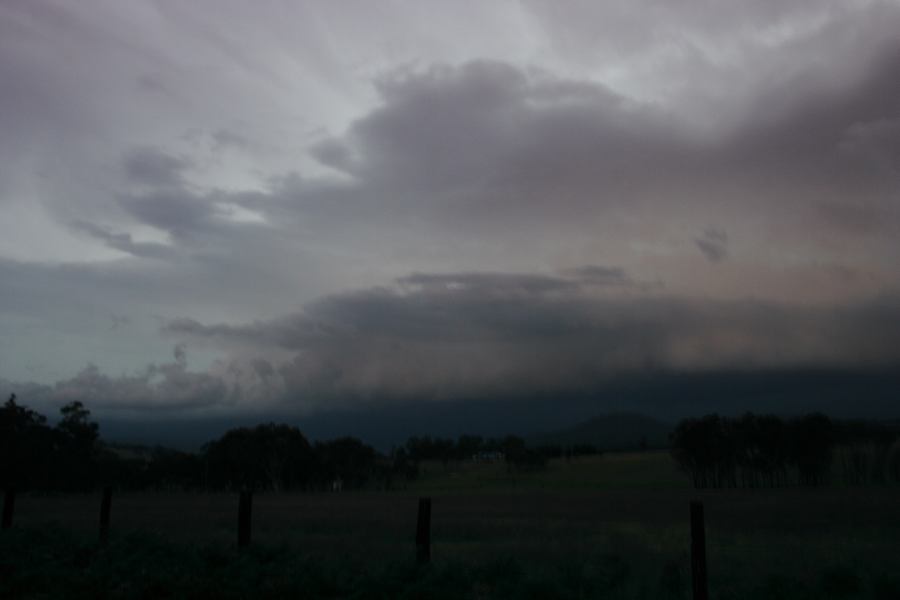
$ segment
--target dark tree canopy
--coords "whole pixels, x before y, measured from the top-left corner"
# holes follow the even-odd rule
[[[747,487],[773,487],[789,485],[818,486],[832,482],[836,466],[840,466],[844,481],[851,484],[882,482],[890,477],[900,479],[900,460],[894,448],[898,436],[882,426],[855,422],[835,423],[823,414],[812,414],[785,420],[775,416],[747,414],[740,418],[732,419],[713,415],[681,421],[672,435],[672,456],[691,477],[695,486],[700,488]],[[836,453],[842,457],[840,461],[835,460]]]
[[[208,483],[215,487],[269,489],[277,491],[304,488],[311,480],[317,464],[313,449],[303,434],[295,427],[270,423],[250,428],[233,429],[217,440],[209,443],[205,448],[206,459],[208,466]]]
[[[594,445],[548,445],[532,448],[521,437],[485,438],[473,434],[456,438],[413,437],[386,456],[356,438],[346,437],[311,444],[296,426],[271,423],[233,429],[205,445],[200,453],[103,443],[89,410],[77,400],[60,408],[60,421],[52,427],[42,415],[19,404],[14,394],[0,407],[0,485],[37,490],[86,490],[107,484],[130,489],[235,489],[280,490],[388,489],[419,476],[422,461],[439,462],[446,468],[461,462],[504,462],[510,470],[543,468],[549,459],[567,459],[599,453]],[[713,415],[681,421],[671,436],[671,453],[699,488],[803,486],[818,486],[841,480],[850,486],[900,480],[900,443],[896,430],[872,422],[834,421],[819,413],[789,419],[748,413],[737,419]]]

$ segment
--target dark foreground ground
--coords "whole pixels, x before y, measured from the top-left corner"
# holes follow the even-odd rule
[[[258,494],[254,499],[252,547],[245,551],[236,549],[236,496],[225,494],[116,494],[113,501],[111,537],[105,548],[96,543],[99,495],[20,496],[13,530],[0,532],[0,598],[690,598],[689,500],[700,497],[705,504],[711,594],[713,598],[795,599],[842,598],[900,599],[900,487],[709,492],[699,494],[682,486],[573,487],[564,484],[583,478],[539,475],[540,486],[521,478],[472,489],[472,474],[445,472],[427,479],[408,491],[329,494]],[[429,566],[416,566],[414,540],[417,499],[424,492],[433,497],[433,560]]]

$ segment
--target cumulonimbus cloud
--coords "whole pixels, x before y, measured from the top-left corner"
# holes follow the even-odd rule
[[[3,223],[8,238],[1,264],[0,318],[11,347],[2,358],[28,352],[42,360],[66,330],[80,362],[80,340],[90,340],[100,364],[150,313],[167,315],[166,335],[226,354],[213,368],[192,370],[178,357],[118,378],[95,366],[43,388],[52,397],[160,410],[282,404],[310,407],[365,398],[439,398],[581,387],[612,372],[743,367],[894,365],[896,358],[897,273],[900,58],[896,36],[900,15],[894,2],[685,3],[676,9],[658,0],[559,8],[539,0],[515,6],[533,15],[554,60],[535,67],[522,58],[542,54],[533,47],[520,57],[491,54],[492,42],[462,56],[425,55],[410,68],[388,61],[371,65],[375,89],[349,100],[342,118],[297,122],[297,104],[276,96],[287,90],[273,65],[323,60],[327,82],[310,78],[299,96],[362,87],[356,71],[292,44],[269,46],[271,28],[313,22],[237,7],[164,7],[145,36],[141,18],[117,18],[78,4],[6,3],[0,10],[0,170],[0,203],[17,217]],[[131,348],[138,366],[155,355],[134,335]],[[135,326],[111,331],[107,315],[128,313]],[[385,25],[407,21],[380,9],[368,15]],[[347,27],[340,8],[323,7],[337,27]],[[55,239],[63,222],[81,241]],[[223,18],[218,29],[203,21],[209,13]],[[196,69],[196,51],[211,68]],[[89,258],[74,249],[104,250]],[[648,23],[661,35],[648,42]],[[35,32],[47,43],[36,50]],[[598,52],[617,58],[596,62]]]

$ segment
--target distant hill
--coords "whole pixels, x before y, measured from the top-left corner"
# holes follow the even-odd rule
[[[652,448],[668,447],[669,435],[673,429],[672,425],[644,415],[633,413],[614,413],[595,417],[567,429],[530,436],[526,440],[529,446],[554,445],[570,446],[576,444],[590,444],[602,450],[629,450],[641,448],[641,440],[646,440],[647,447]]]

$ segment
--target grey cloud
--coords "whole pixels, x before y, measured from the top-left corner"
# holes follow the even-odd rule
[[[500,191],[512,184],[517,190],[536,185],[543,191],[568,179],[575,189],[586,181],[599,183],[625,165],[639,169],[652,163],[675,139],[676,131],[651,108],[637,105],[596,84],[560,79],[544,72],[530,73],[501,62],[477,61],[457,67],[440,66],[421,72],[401,72],[379,80],[378,87],[384,104],[352,125],[345,138],[321,141],[312,151],[325,164],[348,171],[370,185],[401,186],[411,190],[432,189],[437,196],[455,189],[473,189],[479,196]],[[526,199],[510,197],[510,201],[521,205]]]
[[[709,228],[704,231],[702,236],[694,240],[697,246],[706,258],[712,262],[719,262],[725,259],[728,255],[728,239],[727,234],[722,230],[713,228]]]
[[[576,282],[549,275],[508,274],[504,273],[471,272],[443,274],[415,273],[401,278],[397,281],[402,285],[419,286],[423,289],[431,291],[452,291],[462,289],[470,292],[511,294],[520,293],[529,295],[570,290],[576,286]]]
[[[31,405],[39,407],[44,412],[52,412],[67,402],[81,401],[92,410],[107,414],[111,412],[133,412],[139,414],[153,413],[158,416],[175,413],[184,415],[195,411],[206,412],[215,407],[233,405],[235,400],[235,390],[229,387],[223,379],[213,374],[188,372],[181,362],[160,365],[150,365],[137,374],[111,377],[102,373],[96,365],[89,365],[71,378],[61,380],[52,385],[45,385],[0,381],[0,389],[14,390]]]
[[[509,285],[523,276],[465,273],[456,275],[410,276],[428,285],[373,289],[325,298],[290,316],[243,326],[204,325],[194,321],[174,321],[165,326],[168,334],[228,347],[232,344],[291,351],[294,357],[275,361],[287,395],[301,403],[339,402],[368,397],[393,398],[457,398],[483,395],[582,390],[614,374],[665,371],[764,368],[829,367],[837,368],[886,367],[900,363],[900,302],[894,297],[842,308],[812,310],[758,301],[705,301],[646,293],[624,296],[597,295],[588,288],[555,288],[549,296],[547,285]],[[444,284],[474,280],[477,286]]]
[[[622,284],[630,281],[625,272],[621,267],[609,267],[594,265],[590,265],[571,270],[575,275],[583,278],[591,283],[602,284]]]
[[[191,190],[184,177],[184,173],[190,166],[189,162],[153,148],[139,148],[131,151],[124,157],[124,170],[130,181],[145,186],[141,191],[120,193],[117,199],[120,206],[129,214],[140,222],[167,232],[177,239],[184,240],[196,231],[209,228],[217,212],[212,202],[206,197]],[[106,240],[128,248],[127,240],[119,236],[106,235]],[[92,233],[96,236],[98,228],[94,227]]]
[[[225,252],[233,242],[242,238],[269,238],[273,230],[255,222],[240,222],[230,218],[233,207],[247,207],[264,216],[267,211],[270,195],[257,192],[227,192],[216,189],[205,189],[188,181],[183,175],[192,163],[154,149],[138,149],[127,154],[124,159],[125,169],[131,182],[143,184],[115,194],[116,204],[128,221],[150,226],[168,233],[174,243],[182,247],[189,247],[202,237],[204,244]],[[176,248],[159,244],[134,244],[129,234],[116,234],[106,228],[77,220],[75,225],[115,248],[139,256],[161,258],[176,254]],[[247,141],[235,134],[219,132],[213,135],[214,143],[235,145]],[[274,236],[282,241],[286,238]]]
[[[44,407],[78,399],[105,411],[178,411],[263,410],[276,406],[306,411],[369,402],[511,396],[535,393],[584,393],[609,377],[667,372],[715,371],[719,369],[852,368],[893,367],[900,363],[900,300],[893,296],[842,307],[810,309],[759,301],[711,301],[665,295],[636,286],[591,285],[589,276],[630,280],[614,266],[580,268],[581,280],[570,274],[473,273],[411,274],[394,285],[329,296],[308,304],[300,312],[244,325],[205,324],[193,319],[168,320],[163,332],[176,339],[174,362],[149,366],[132,375],[111,377],[92,365],[71,378],[29,391]],[[186,349],[187,342],[222,350],[229,356],[206,371],[189,371]]]
[[[640,0],[624,3],[571,2],[562,11],[555,3],[544,0],[528,0],[521,4],[534,15],[551,48],[583,69],[607,63],[613,55],[624,72],[637,75],[636,93],[665,98],[668,102],[693,104],[686,112],[706,121],[735,114],[729,110],[765,88],[793,88],[817,76],[832,84],[852,78],[881,47],[895,43],[899,13],[893,0],[858,2],[838,0],[743,3],[739,1],[709,2],[690,0],[676,5],[658,0]]]
[[[169,318],[182,313],[207,314],[212,310],[221,314],[222,320],[245,321],[259,314],[280,314],[310,298],[290,275],[265,266],[260,256],[270,256],[277,246],[254,247],[252,241],[245,244],[242,256],[220,255],[210,250],[187,255],[171,261],[139,261],[132,257],[90,264],[37,264],[0,260],[0,279],[3,289],[0,299],[0,315],[42,324],[52,332],[73,330],[82,331],[87,324],[97,322],[104,328],[108,325],[107,315],[126,311],[132,316],[159,314]],[[301,262],[307,281],[315,280],[316,274],[313,267]],[[245,274],[236,278],[236,271]]]
[[[234,147],[243,150],[251,149],[252,144],[248,138],[238,133],[224,129],[220,129],[211,134],[215,150],[221,149],[229,147]]]
[[[132,235],[128,233],[116,232],[106,227],[97,224],[84,221],[76,221],[71,224],[75,229],[80,230],[102,241],[111,248],[139,257],[162,259],[172,258],[174,254],[173,248],[164,244],[149,242],[135,242]]]
[[[272,203],[314,219],[316,214],[382,223],[379,213],[396,218],[398,213],[413,215],[434,229],[464,225],[480,235],[517,228],[538,234],[554,226],[566,231],[582,232],[587,223],[598,223],[606,236],[622,235],[623,214],[657,211],[659,227],[664,215],[713,210],[716,217],[730,220],[767,219],[785,208],[792,227],[800,227],[812,209],[835,203],[859,207],[864,196],[866,211],[893,210],[897,172],[879,165],[896,165],[894,130],[900,104],[900,54],[883,51],[873,63],[842,86],[831,85],[817,77],[807,80],[800,76],[749,101],[742,117],[703,137],[678,123],[677,116],[657,105],[636,103],[597,84],[487,61],[401,72],[378,82],[382,105],[350,125],[345,135],[320,141],[311,152],[322,163],[353,176],[353,183],[303,185],[279,192],[285,201]],[[706,256],[723,257],[724,244],[704,237],[699,242]],[[845,235],[856,235],[831,220],[826,226]],[[785,235],[776,242],[789,248],[797,239]]]
[[[186,365],[187,360],[186,349],[186,345],[183,343],[179,343],[174,347],[173,351],[173,355],[177,365]]]
[[[857,138],[861,141],[877,132],[884,132],[886,138],[891,137],[892,121],[897,118],[900,104],[900,85],[896,81],[900,68],[900,48],[893,46],[880,53],[875,60],[842,86],[829,86],[822,82],[806,82],[801,79],[792,86],[767,91],[759,100],[758,109],[750,116],[755,122],[746,124],[744,147],[755,154],[757,159],[768,167],[775,161],[791,159],[791,163],[807,168],[832,166],[823,159],[841,160],[842,156],[834,152]],[[775,150],[775,155],[761,156]]]
[[[352,149],[345,143],[337,139],[332,138],[328,138],[313,145],[310,149],[311,155],[322,164],[348,174],[354,174],[356,170],[355,160]]]
[[[172,93],[168,86],[167,86],[163,77],[155,73],[147,73],[138,77],[136,81],[137,89],[144,93],[155,94],[161,94],[166,95]]]
[[[568,275],[572,277],[582,285],[593,286],[601,286],[607,288],[638,288],[647,290],[663,288],[662,282],[638,281],[629,276],[623,268],[594,265],[588,265],[567,271]]]
[[[189,315],[166,330],[240,355],[212,378],[241,372],[241,399],[275,393],[279,380],[306,403],[316,390],[445,395],[517,385],[574,385],[607,369],[731,363],[884,363],[892,360],[890,319],[895,302],[874,312],[873,290],[896,290],[900,207],[896,201],[900,83],[897,3],[689,1],[677,8],[661,0],[638,0],[628,4],[523,2],[537,19],[521,54],[497,52],[518,34],[461,46],[458,32],[441,32],[453,53],[423,52],[413,68],[396,68],[398,55],[379,57],[383,33],[343,53],[321,51],[326,35],[313,26],[297,37],[295,27],[313,21],[255,9],[251,20],[233,7],[167,7],[150,23],[123,9],[115,15],[73,5],[6,3],[0,12],[0,121],[0,204],[18,204],[7,224],[30,250],[56,244],[37,230],[64,222],[83,235],[76,247],[98,249],[93,263],[61,241],[52,256],[64,265],[0,262],[3,336],[28,341],[41,332],[107,330],[106,314],[127,311],[136,321],[114,337],[125,338],[149,314]],[[432,22],[399,19],[389,10],[360,13],[322,6],[337,31],[372,32],[370,18],[438,31]],[[859,274],[853,286],[835,282],[832,296],[799,276],[836,261]],[[750,252],[734,252],[713,279],[695,265],[727,256],[728,241],[714,232],[691,240],[704,222],[715,223]],[[845,307],[801,314],[772,300],[755,304],[705,300],[750,294]],[[313,160],[345,176],[307,167],[298,153],[310,130],[337,132],[308,148]],[[98,371],[71,385],[112,395],[119,378],[104,380]],[[266,226],[229,221],[230,205],[262,213]],[[204,169],[217,161],[234,179],[203,182]],[[137,241],[145,225],[168,234],[170,244]],[[111,344],[85,335],[99,363]],[[192,379],[183,385],[203,391],[217,388]],[[398,46],[409,48],[409,34],[395,32]],[[145,381],[149,387],[168,375],[158,370]],[[375,74],[374,95],[359,81]],[[566,267],[603,261],[622,266]],[[198,136],[171,139],[192,127]]]
[[[186,238],[196,231],[209,228],[217,212],[213,205],[205,198],[177,188],[169,191],[160,191],[137,195],[124,195],[119,197],[119,204],[141,223],[153,226],[169,233],[176,238]]]
[[[507,295],[518,294],[534,295],[560,293],[571,293],[587,286],[597,286],[612,288],[653,287],[647,282],[642,282],[632,279],[623,268],[594,265],[589,265],[581,267],[565,270],[557,274],[531,274],[490,272],[434,273],[414,273],[397,279],[401,287],[412,286],[423,291],[465,291],[490,295],[497,294]]]
[[[326,319],[312,319],[301,313],[267,321],[258,321],[251,325],[230,325],[226,324],[204,325],[195,319],[181,318],[167,320],[163,327],[163,332],[211,339],[226,346],[234,343],[265,347],[276,347],[296,350],[330,337],[335,333],[334,328]]]
[[[900,173],[900,117],[877,119],[855,123],[846,128],[844,135],[837,146],[840,151],[860,160],[865,161],[874,166],[883,168],[887,173]]]
[[[260,410],[284,399],[284,389],[276,379],[273,366],[264,359],[217,361],[208,371],[193,371],[189,368],[186,347],[182,342],[173,348],[174,362],[149,365],[131,374],[107,376],[96,365],[90,364],[73,376],[48,385],[0,380],[0,390],[16,392],[32,406],[36,406],[46,412],[52,412],[65,403],[79,401],[103,415],[124,414],[158,417],[176,415],[182,418],[189,415],[206,415],[222,411]]]
[[[114,314],[110,314],[110,319],[111,323],[109,329],[111,331],[119,330],[122,327],[127,325],[131,323],[131,318],[124,315],[119,315],[112,313]]]
[[[129,180],[135,183],[156,187],[180,187],[184,185],[184,172],[191,167],[191,162],[184,158],[173,156],[154,148],[145,147],[132,150],[126,156],[124,162],[124,170]]]
[[[72,378],[58,382],[53,386],[49,400],[62,403],[78,400],[102,410],[182,410],[207,408],[229,402],[229,390],[221,379],[211,374],[188,372],[181,361],[172,364],[152,365],[143,372],[133,376],[111,377],[102,374],[96,366],[89,366]]]

